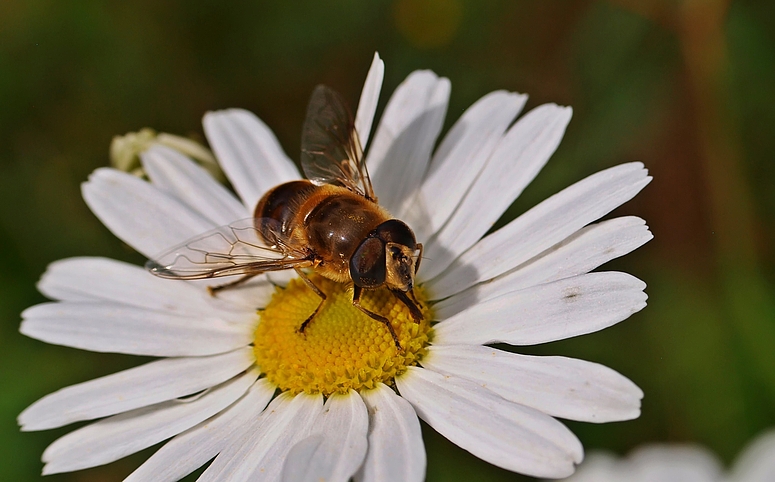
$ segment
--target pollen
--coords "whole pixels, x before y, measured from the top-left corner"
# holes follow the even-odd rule
[[[303,332],[299,330],[302,324],[313,312],[320,302],[320,297],[299,278],[294,279],[284,288],[277,288],[269,304],[260,313],[260,322],[255,333],[254,349],[257,364],[266,377],[283,391],[329,395],[333,393],[375,388],[378,382],[392,384],[394,378],[404,372],[408,366],[416,365],[424,354],[428,344],[431,317],[422,288],[415,288],[414,293],[421,306],[423,319],[419,324],[414,321],[408,308],[387,289],[364,290],[360,302],[362,307],[388,318],[402,346],[399,350],[386,326],[352,306],[353,286],[334,282],[314,274],[309,278],[328,296],[322,307]]]

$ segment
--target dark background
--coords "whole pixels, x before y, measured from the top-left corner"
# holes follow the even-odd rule
[[[589,450],[602,447],[622,454],[645,442],[696,442],[706,445],[729,464],[749,438],[775,424],[775,134],[775,3],[765,0],[477,1],[473,0],[317,1],[276,2],[148,1],[119,2],[34,0],[1,0],[0,5],[0,401],[0,480],[38,480],[42,449],[72,428],[20,434],[14,417],[30,403],[56,389],[140,363],[136,357],[90,353],[36,342],[18,334],[19,312],[43,299],[34,286],[48,263],[70,255],[103,255],[138,263],[143,259],[112,236],[85,207],[78,187],[93,169],[107,164],[111,136],[146,127],[202,139],[201,115],[212,108],[243,107],[252,110],[272,128],[289,154],[296,159],[306,102],[315,84],[328,83],[355,104],[375,49],[387,64],[380,112],[393,88],[414,69],[429,68],[453,82],[447,127],[476,99],[497,88],[530,93],[529,108],[548,101],[574,106],[574,117],[559,150],[541,174],[503,218],[509,220],[547,196],[593,172],[625,161],[642,160],[655,178],[642,194],[615,213],[644,216],[656,238],[638,251],[605,267],[631,272],[648,283],[649,307],[621,324],[599,333],[530,349],[530,353],[569,355],[603,363],[630,377],[646,392],[640,420],[602,425],[568,423]],[[425,427],[429,480],[515,480],[516,476],[483,463]],[[147,457],[148,451],[104,467],[47,478],[52,481],[120,480]]]

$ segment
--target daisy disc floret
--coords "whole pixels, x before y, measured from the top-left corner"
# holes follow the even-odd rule
[[[298,329],[320,302],[319,298],[301,279],[294,279],[284,288],[278,288],[267,306],[260,314],[261,320],[256,331],[254,350],[257,365],[261,367],[267,378],[281,390],[296,394],[302,392],[327,396],[337,392],[346,393],[351,389],[358,391],[375,388],[380,383],[393,384],[396,376],[405,372],[407,367],[416,365],[427,346],[430,323],[429,309],[424,309],[425,319],[417,324],[405,306],[386,289],[366,292],[361,303],[365,308],[390,320],[401,347],[399,351],[385,326],[352,306],[352,290],[345,284],[334,282],[315,275],[312,281],[327,294],[326,303],[303,334]]]
[[[103,258],[72,258],[51,264],[38,288],[54,301],[29,308],[23,314],[22,333],[42,341],[89,350],[159,357],[145,365],[59,390],[34,403],[18,417],[23,430],[42,430],[92,420],[55,441],[43,452],[44,474],[71,471],[105,464],[162,442],[162,446],[126,479],[132,481],[176,481],[209,462],[200,481],[246,480],[421,481],[425,476],[426,459],[419,419],[459,446],[499,468],[541,477],[567,477],[584,456],[580,442],[558,418],[597,423],[632,419],[639,415],[642,391],[627,378],[599,364],[557,356],[526,356],[490,346],[497,343],[519,346],[550,342],[597,331],[622,321],[645,306],[645,283],[625,273],[592,270],[645,244],[652,236],[642,219],[630,216],[599,220],[637,194],[651,180],[641,163],[623,164],[594,174],[557,193],[495,232],[486,234],[505,210],[539,172],[559,144],[571,116],[570,108],[545,103],[518,118],[527,96],[503,91],[490,93],[468,108],[436,147],[450,95],[450,81],[429,71],[416,71],[395,89],[370,140],[384,69],[383,61],[375,54],[354,120],[379,202],[392,216],[407,223],[425,248],[421,266],[414,279],[423,320],[409,320],[404,306],[377,289],[367,294],[362,303],[388,318],[403,348],[398,351],[386,327],[353,308],[351,286],[316,278],[330,299],[306,332],[297,327],[318,301],[293,271],[263,274],[242,285],[210,295],[211,280],[172,281],[158,278],[139,267]],[[111,168],[97,169],[83,186],[83,197],[96,216],[119,238],[149,258],[208,231],[251,216],[258,200],[271,188],[302,177],[266,124],[245,110],[231,109],[205,114],[204,133],[235,193],[227,189],[181,151],[155,142],[140,155],[145,180]]]

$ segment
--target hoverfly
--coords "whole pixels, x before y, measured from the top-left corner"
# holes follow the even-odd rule
[[[318,85],[309,102],[302,138],[301,164],[307,179],[288,182],[272,188],[258,201],[252,218],[236,222],[199,236],[160,255],[146,264],[148,270],[159,277],[182,280],[213,278],[234,275],[242,276],[231,283],[210,287],[211,294],[238,285],[259,274],[292,268],[321,299],[317,307],[298,329],[302,333],[325,303],[326,295],[303,271],[309,269],[336,282],[353,284],[353,305],[388,328],[398,349],[401,349],[396,333],[386,318],[363,307],[359,302],[363,291],[386,287],[408,308],[415,322],[422,321],[422,314],[413,292],[414,280],[422,258],[423,247],[407,224],[393,217],[377,202],[365,163],[361,145],[352,116],[340,95],[326,86]]]

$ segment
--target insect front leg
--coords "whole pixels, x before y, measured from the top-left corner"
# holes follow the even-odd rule
[[[417,304],[419,304],[414,296],[413,291],[409,291],[411,298],[404,292],[399,290],[391,290],[395,297],[399,299],[409,310],[412,316],[415,323],[420,323],[423,318],[422,312]]]
[[[373,319],[382,323],[386,326],[390,333],[398,350],[403,351],[397,336],[389,320],[382,316],[371,311],[360,305],[360,298],[363,288],[358,286],[354,286],[353,297],[353,305]]]
[[[423,244],[421,243],[416,243],[416,249],[420,251],[419,252],[415,266],[415,275],[416,275],[423,257]]]

